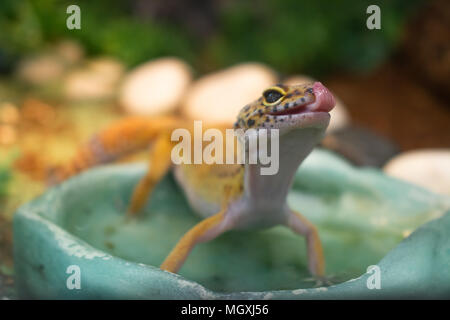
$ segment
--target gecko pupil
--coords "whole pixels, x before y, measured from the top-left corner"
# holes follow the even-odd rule
[[[273,103],[279,100],[282,96],[283,95],[279,92],[275,90],[269,90],[264,93],[265,100],[269,103]]]

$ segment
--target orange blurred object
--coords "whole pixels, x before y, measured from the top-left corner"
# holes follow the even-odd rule
[[[43,180],[46,176],[46,165],[43,160],[38,154],[30,152],[26,152],[15,161],[14,167],[21,172],[26,174],[32,178],[36,180]]]
[[[51,106],[37,99],[33,98],[29,98],[24,101],[21,111],[23,118],[30,123],[48,127],[55,123],[56,115],[55,109]]]
[[[17,134],[16,130],[13,126],[5,124],[0,124],[0,145],[11,145],[16,142],[17,138]]]
[[[14,104],[8,102],[4,102],[4,103],[0,105],[0,123],[5,124],[9,124],[13,125],[17,124],[20,118],[20,116],[19,112],[17,108]]]

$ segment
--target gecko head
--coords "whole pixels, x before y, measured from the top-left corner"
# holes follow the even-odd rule
[[[246,130],[251,128],[256,129],[280,129],[280,131],[285,131],[291,129],[311,128],[313,127],[325,130],[328,125],[330,118],[329,111],[331,111],[335,104],[335,99],[329,90],[319,82],[294,85],[286,85],[278,84],[264,90],[261,97],[252,103],[245,106],[240,112],[234,126],[235,129],[242,129]]]

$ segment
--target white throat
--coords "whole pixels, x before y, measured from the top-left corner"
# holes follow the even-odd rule
[[[278,210],[286,205],[286,198],[292,184],[294,175],[301,163],[309,154],[324,135],[325,128],[310,127],[310,128],[293,129],[284,133],[280,133],[279,142],[279,171],[274,175],[261,175],[261,164],[245,164],[244,189],[244,196],[253,206],[262,210]]]

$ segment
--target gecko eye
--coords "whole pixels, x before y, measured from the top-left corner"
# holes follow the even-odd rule
[[[284,92],[281,91],[277,88],[269,88],[263,92],[264,103],[266,106],[269,105],[273,105],[279,102],[284,96]]]

